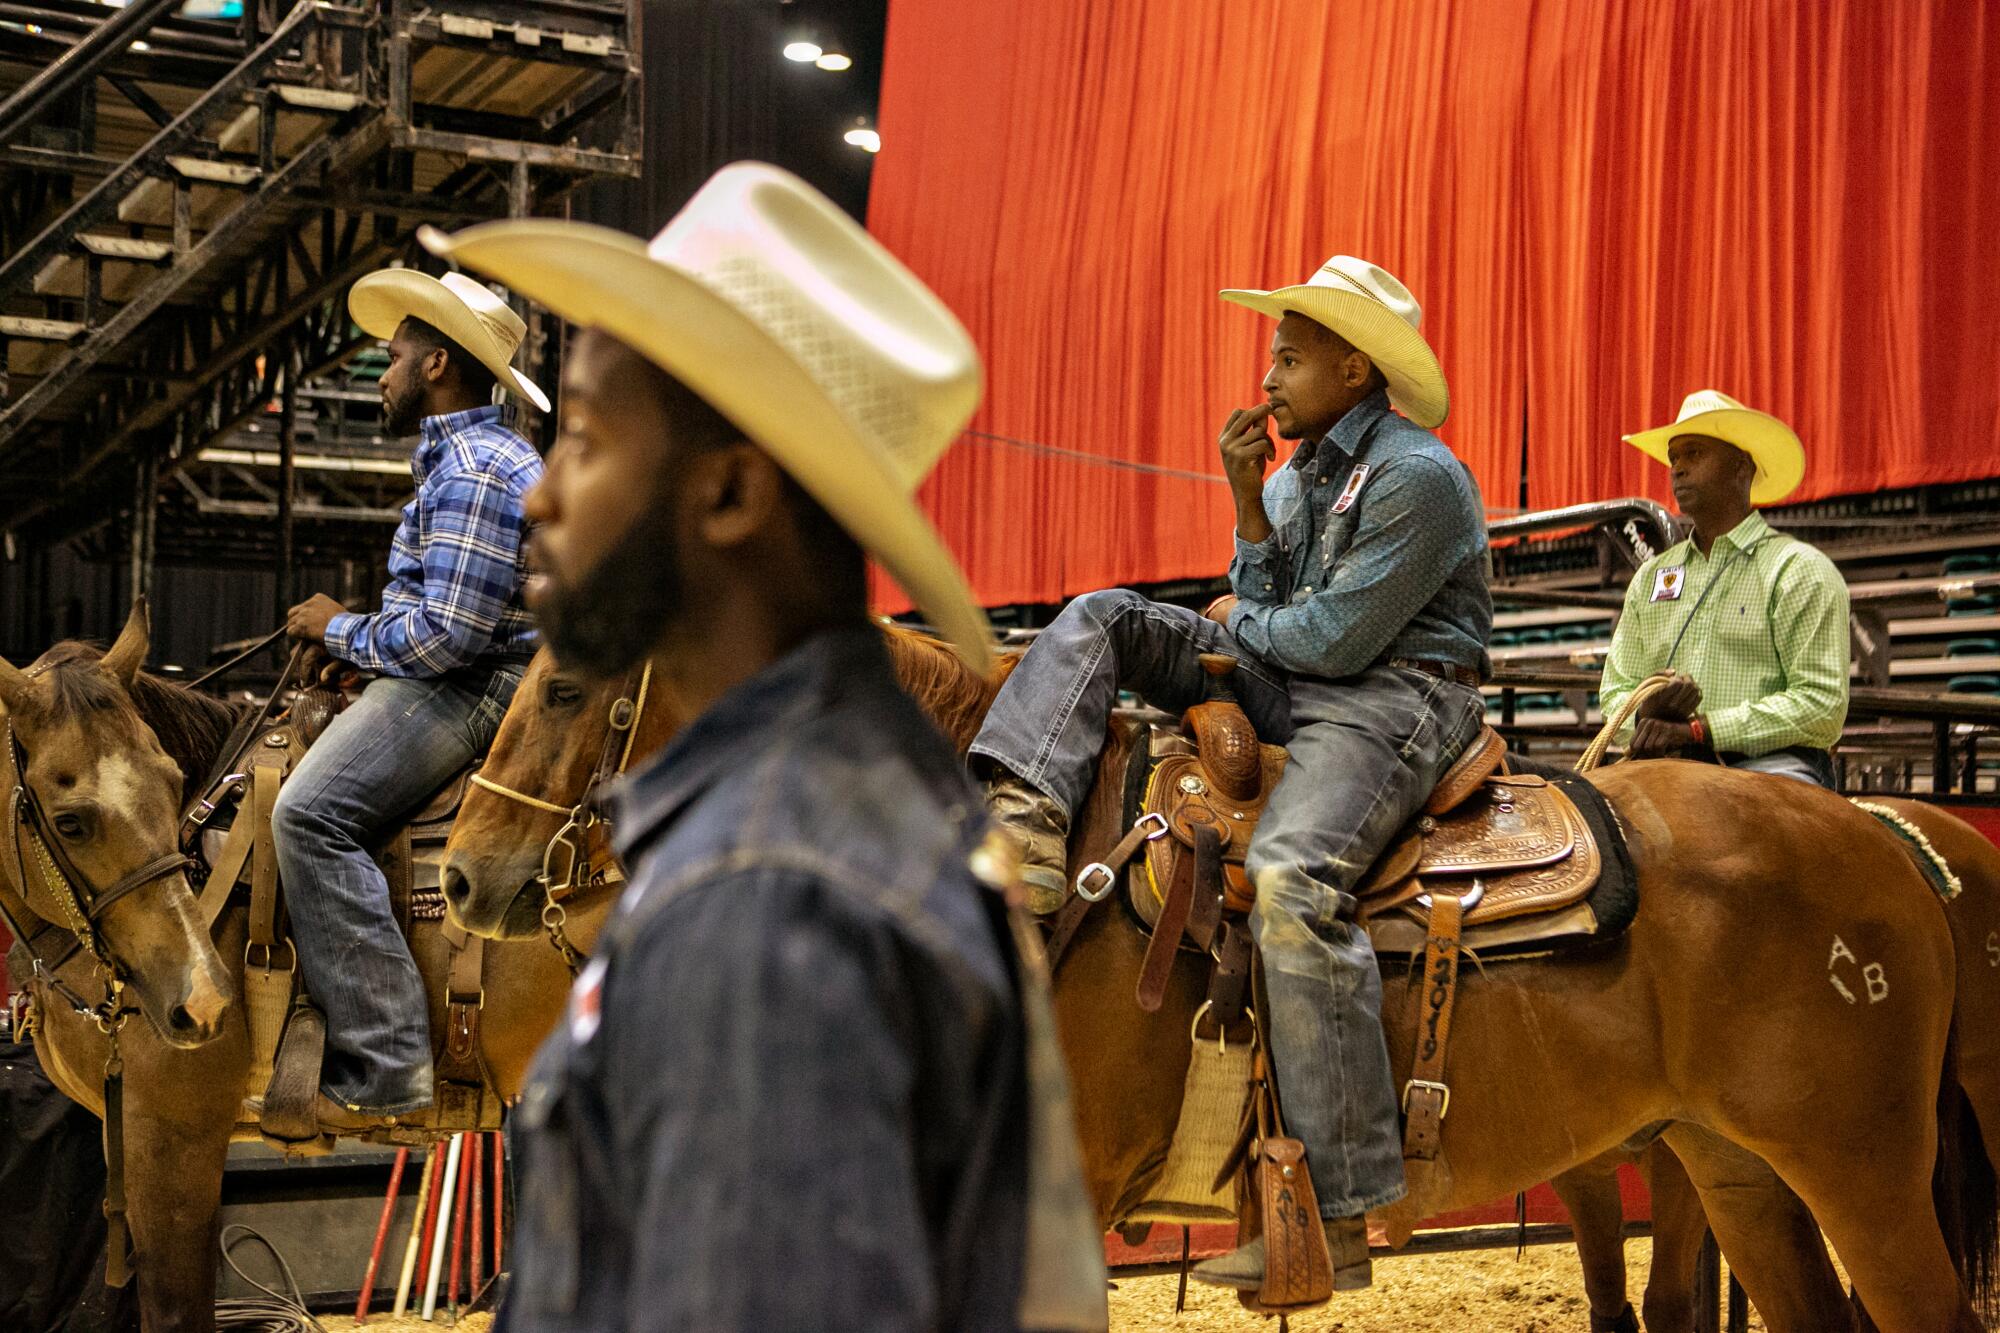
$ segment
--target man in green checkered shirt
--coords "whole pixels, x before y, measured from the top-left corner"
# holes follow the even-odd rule
[[[1713,754],[1726,765],[1834,785],[1830,749],[1840,736],[1848,705],[1849,646],[1847,586],[1830,560],[1816,548],[1773,530],[1751,506],[1773,503],[1790,493],[1803,477],[1804,453],[1796,435],[1780,421],[1710,389],[1687,396],[1676,423],[1624,438],[1671,468],[1676,502],[1694,524],[1694,534],[1643,564],[1629,585],[1601,682],[1603,715],[1613,717],[1642,679],[1671,670],[1673,683],[1642,700],[1625,729],[1628,758]]]

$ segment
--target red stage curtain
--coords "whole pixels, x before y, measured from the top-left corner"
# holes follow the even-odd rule
[[[1811,449],[1810,495],[2000,473],[1992,349],[2000,344],[2000,291],[1988,233],[2000,216],[1999,22],[1983,5],[1717,2],[1273,0],[970,0],[944,5],[892,3],[869,225],[958,311],[988,360],[987,403],[923,496],[987,603],[1051,600],[1096,586],[1218,574],[1229,556],[1230,509],[1212,443],[1228,410],[1257,401],[1270,322],[1215,299],[1218,288],[1300,282],[1334,251],[1372,258],[1410,284],[1454,391],[1444,438],[1469,462],[1493,508],[1519,504],[1525,425],[1530,506],[1662,489],[1618,434],[1667,419],[1686,390],[1713,385],[1792,419]]]

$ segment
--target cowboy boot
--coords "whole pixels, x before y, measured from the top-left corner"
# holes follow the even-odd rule
[[[1014,841],[1021,854],[1019,877],[1028,894],[1028,906],[1035,915],[1046,915],[1060,908],[1066,896],[1068,819],[1057,802],[1027,781],[1001,768],[986,786],[985,797],[989,813]]]
[[[1365,1215],[1325,1220],[1323,1225],[1333,1273],[1334,1291],[1362,1290],[1372,1286],[1372,1262],[1370,1258]],[[1266,1254],[1265,1239],[1261,1235],[1235,1249],[1194,1266],[1190,1275],[1198,1281],[1243,1291],[1257,1291],[1264,1283]]]

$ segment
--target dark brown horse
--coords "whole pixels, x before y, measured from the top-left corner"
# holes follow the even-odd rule
[[[1795,1312],[1782,1264],[1797,1251],[1763,1233],[1769,1217],[1736,1197],[1738,1185],[1770,1163],[1826,1227],[1879,1326],[1889,1331],[1979,1330],[1930,1202],[1933,1166],[1954,1174],[1958,1160],[1939,1161],[1937,1109],[1951,1034],[1958,957],[1943,909],[1894,839],[1845,800],[1714,767],[1665,762],[1607,771],[1596,779],[1629,832],[1643,903],[1628,937],[1604,948],[1465,973],[1452,1042],[1454,1100],[1439,1160],[1412,1175],[1412,1195],[1386,1218],[1399,1231],[1423,1215],[1497,1198],[1587,1163],[1657,1125],[1684,1160],[1727,1254],[1776,1331],[1839,1327]],[[1087,1170],[1102,1220],[1114,1223],[1142,1198],[1161,1165],[1179,1108],[1193,1016],[1206,978],[1202,959],[1183,958],[1160,1012],[1146,1015],[1132,1000],[1146,940],[1121,910],[1107,906],[1085,921],[1057,977],[1056,1004],[1070,1061]],[[542,831],[498,796],[471,803],[447,871],[450,900],[469,924],[506,935],[537,929]],[[572,800],[601,740],[585,731],[537,753],[497,748],[488,772],[512,784],[566,769],[578,786],[547,794],[557,804]],[[1122,830],[1118,782],[1101,779],[1072,839],[1076,866],[1101,858]],[[1394,969],[1385,980],[1385,1019],[1394,1063],[1407,1071],[1415,1022],[1416,978]],[[1105,772],[1117,773],[1134,734],[1122,727],[1108,740]]]
[[[1993,1280],[1994,1176],[1992,1148],[2000,1145],[2000,848],[1951,812],[1912,800],[1872,795],[1869,802],[1887,806],[1917,826],[1959,878],[1963,891],[1945,907],[1956,949],[1957,1097],[1946,1098],[1947,1129],[1964,1139],[1969,1178],[1961,1182],[1940,1180],[1940,1211],[1964,1238],[1966,1280],[1982,1303],[1990,1298]],[[1674,1154],[1656,1143],[1642,1154],[1652,1197],[1652,1255],[1644,1306],[1646,1333],[1694,1333],[1694,1276],[1707,1220],[1685,1170]],[[1571,1213],[1591,1310],[1600,1321],[1612,1321],[1626,1305],[1622,1202],[1614,1175],[1617,1164],[1640,1155],[1619,1152],[1556,1179],[1556,1190]],[[1745,1194],[1762,1194],[1763,1230],[1775,1249],[1789,1240],[1792,1253],[1786,1261],[1796,1279],[1785,1291],[1802,1317],[1816,1313],[1840,1328],[1846,1296],[1828,1262],[1818,1229],[1797,1198],[1776,1178],[1745,1163]]]
[[[123,898],[102,917],[103,934],[148,1021],[123,1028],[126,1180],[146,1333],[212,1330],[220,1191],[229,1142],[259,1137],[241,1107],[249,1088],[250,1050],[239,997],[247,937],[247,906],[238,901],[222,911],[211,937],[201,929],[188,885],[178,874]],[[239,715],[238,709],[138,671],[149,644],[144,613],[137,610],[115,646],[104,654],[82,644],[58,644],[24,672],[0,660],[0,703],[28,758],[26,780],[57,828],[78,830],[66,852],[93,884],[106,885],[175,847],[180,810],[209,769]],[[571,977],[559,954],[538,934],[489,946],[485,955],[482,1053],[502,1097],[517,1093],[532,1054],[561,1014]],[[92,1019],[75,1013],[33,978],[18,947],[10,956],[12,975],[36,996],[38,1053],[49,1076],[71,1098],[102,1116],[106,1040]],[[955,661],[950,652],[912,635],[892,636],[891,657],[913,687],[940,704],[939,723],[969,739],[994,687],[939,664]],[[549,709],[573,721],[584,716],[582,694],[539,661],[523,686],[522,718]],[[414,952],[431,1000],[431,1031],[445,1032],[442,995],[449,956],[437,932],[424,932]],[[24,901],[13,879],[10,853],[0,853],[0,898],[22,925],[63,918],[58,907],[34,894]],[[587,951],[610,898],[604,894],[571,916],[570,935]],[[102,989],[85,956],[65,967],[64,980],[93,1001]],[[635,744],[654,749],[673,728],[670,718],[642,722]],[[615,688],[592,696],[597,737],[609,729],[604,714]]]

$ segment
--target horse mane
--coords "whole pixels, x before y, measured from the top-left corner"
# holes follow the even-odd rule
[[[137,675],[127,692],[103,672],[88,669],[103,657],[103,648],[80,641],[64,641],[50,648],[34,664],[51,686],[51,713],[59,719],[102,710],[131,711],[154,732],[166,754],[180,767],[184,778],[184,800],[191,799],[245,708],[142,672]]]
[[[1019,653],[1000,654],[991,673],[983,676],[971,670],[948,644],[926,635],[891,624],[883,633],[898,682],[919,704],[961,756],[967,751],[998,691],[1019,660]]]

